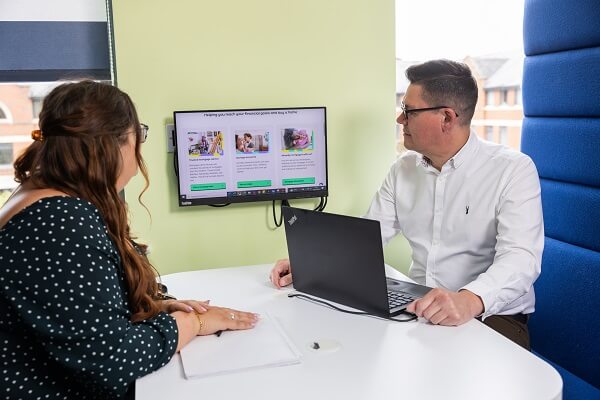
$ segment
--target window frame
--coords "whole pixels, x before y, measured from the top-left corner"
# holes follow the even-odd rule
[[[13,122],[13,117],[11,112],[7,105],[1,100],[0,101],[0,110],[4,116],[5,117],[0,117],[0,124],[12,124]]]
[[[508,127],[506,126],[500,126],[499,129],[499,138],[498,142],[499,144],[508,145]]]

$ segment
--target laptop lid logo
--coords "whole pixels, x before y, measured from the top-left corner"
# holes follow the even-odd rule
[[[296,215],[293,215],[292,218],[291,217],[288,221],[288,223],[291,227],[297,220],[297,219]]]

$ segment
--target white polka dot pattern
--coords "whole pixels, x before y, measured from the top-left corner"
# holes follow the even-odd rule
[[[131,312],[127,300],[127,288],[117,250],[107,234],[105,226],[98,210],[90,202],[70,197],[52,197],[39,200],[13,217],[0,232],[0,399],[102,399],[123,397],[129,386],[137,379],[165,365],[175,353],[178,333],[175,321],[169,314],[161,313],[155,318],[137,323],[130,323]]]

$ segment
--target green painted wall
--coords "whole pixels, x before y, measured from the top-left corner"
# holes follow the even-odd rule
[[[165,124],[172,121],[173,110],[327,105],[330,194],[327,211],[355,215],[364,213],[395,156],[394,146],[395,90],[394,1],[334,0],[175,1],[126,0],[114,2],[114,27],[118,86],[130,94],[136,104],[141,120],[151,126],[149,139],[142,152],[148,165],[151,185],[142,199],[151,212],[151,218],[135,199],[144,184],[140,174],[126,188],[134,233],[152,247],[151,260],[162,274],[192,269],[269,263],[287,255],[283,229],[274,229],[270,203],[234,204],[223,209],[204,206],[179,208],[172,155],[166,152]],[[386,249],[386,261],[402,270],[408,266],[409,252],[401,238]],[[291,203],[301,207],[312,207],[317,201],[305,200]]]

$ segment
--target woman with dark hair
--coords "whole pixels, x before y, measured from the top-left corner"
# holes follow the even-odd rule
[[[35,140],[15,162],[15,180],[21,184],[0,211],[0,377],[2,398],[60,398],[64,399],[123,398],[137,379],[163,366],[196,335],[205,335],[228,329],[247,329],[255,326],[257,315],[225,308],[210,306],[208,302],[165,300],[161,297],[154,269],[130,235],[126,204],[119,193],[139,169],[146,182],[143,192],[148,188],[148,174],[139,148],[147,136],[147,127],[139,123],[136,111],[130,97],[115,87],[91,81],[61,84],[46,97],[39,119],[40,128],[31,134]]]

